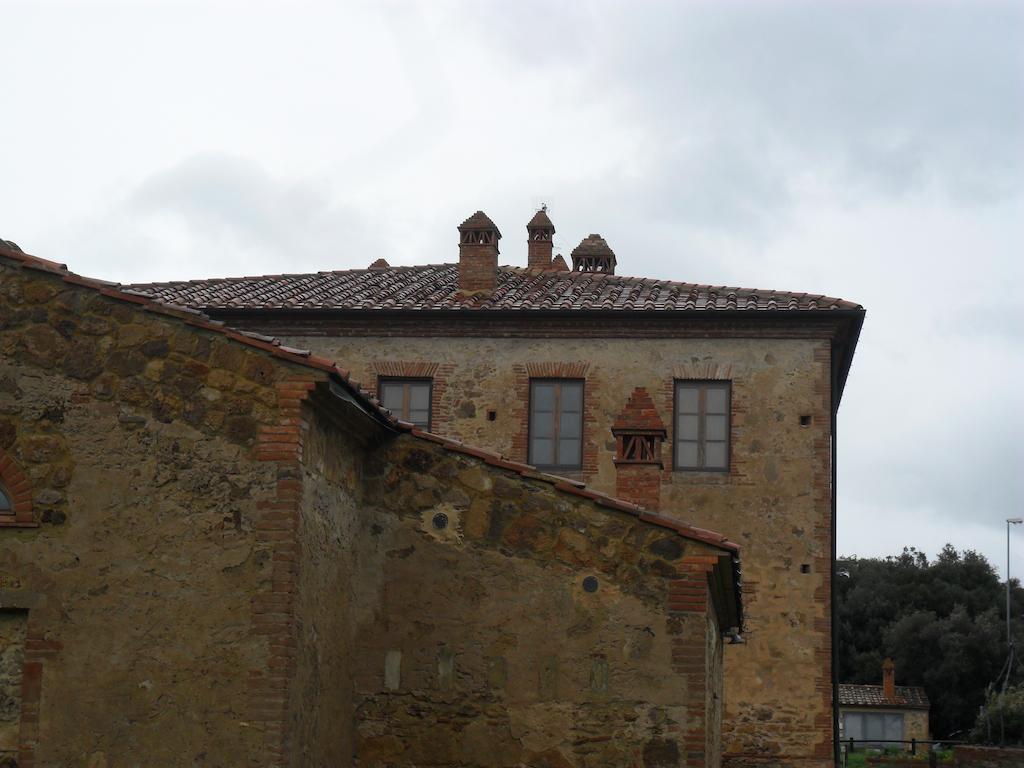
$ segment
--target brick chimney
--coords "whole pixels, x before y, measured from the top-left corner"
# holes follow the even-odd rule
[[[528,235],[528,267],[532,269],[550,270],[552,266],[553,245],[552,240],[555,229],[547,213],[546,205],[536,212],[536,213],[527,225]]]
[[[491,292],[496,286],[497,274],[498,241],[501,235],[494,223],[481,211],[477,211],[457,228],[460,234],[458,276],[458,287],[461,292]]]
[[[617,261],[614,253],[604,238],[597,234],[591,234],[583,239],[580,243],[571,253],[574,271],[591,272],[597,272],[609,274],[614,274]]]
[[[616,441],[616,454],[614,461],[616,468],[616,496],[654,511],[660,509],[660,491],[663,466],[662,457],[662,443],[666,436],[666,430],[650,395],[645,388],[636,387],[624,408],[612,425],[612,432]]]
[[[886,658],[883,663],[883,694],[886,699],[895,699],[895,667],[892,658]]]

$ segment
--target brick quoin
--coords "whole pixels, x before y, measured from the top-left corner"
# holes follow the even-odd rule
[[[687,626],[672,638],[672,671],[683,678],[686,687],[687,723],[684,732],[684,752],[682,765],[688,768],[706,768],[709,748],[708,717],[706,696],[707,668],[705,627],[709,605],[708,576],[719,559],[712,555],[692,555],[683,558],[680,564],[680,576],[667,580],[667,607],[670,614],[687,620]]]
[[[302,452],[308,425],[302,413],[303,403],[319,379],[314,376],[297,376],[277,383],[278,422],[260,427],[255,448],[256,460],[276,463],[276,486],[274,499],[258,502],[255,529],[258,544],[271,552],[271,577],[269,591],[260,592],[252,598],[252,633],[267,639],[269,654],[266,669],[251,671],[249,680],[250,702],[249,720],[263,732],[263,748],[274,766],[288,765],[289,751],[287,709],[291,682],[296,668],[295,603],[298,574],[298,524],[302,494]]]

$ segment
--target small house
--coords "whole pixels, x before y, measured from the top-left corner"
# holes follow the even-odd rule
[[[885,746],[887,742],[894,742],[929,739],[929,700],[924,688],[915,686],[896,686],[894,661],[886,659],[883,665],[883,685],[839,684],[840,734],[843,741],[855,740],[858,746],[870,745]]]

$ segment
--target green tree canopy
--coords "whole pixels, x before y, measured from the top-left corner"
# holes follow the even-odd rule
[[[837,637],[839,681],[846,683],[880,684],[883,658],[890,656],[896,661],[896,685],[924,686],[931,702],[931,729],[936,738],[965,737],[986,698],[986,688],[997,679],[1006,660],[1005,588],[991,564],[980,554],[970,550],[960,551],[948,544],[932,562],[924,553],[908,547],[900,555],[883,558],[845,558],[837,564],[838,620]],[[1013,580],[1011,616],[1020,618],[1024,604],[1024,592]],[[1024,626],[1018,618],[1013,619],[1013,632],[1018,648],[1024,653]]]

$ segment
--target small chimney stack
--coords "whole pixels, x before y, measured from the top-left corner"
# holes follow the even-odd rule
[[[573,271],[594,272],[609,274],[615,274],[616,259],[615,254],[604,239],[598,234],[590,234],[572,251]]]
[[[460,234],[458,276],[458,287],[460,291],[472,293],[493,291],[497,281],[497,259],[499,251],[498,244],[501,235],[495,224],[481,211],[477,211],[457,228]]]
[[[528,267],[532,269],[550,270],[552,268],[553,236],[555,229],[547,213],[547,206],[543,205],[536,213],[527,225],[528,235]]]
[[[883,693],[885,698],[889,700],[895,699],[895,667],[892,658],[886,658],[883,663]]]

